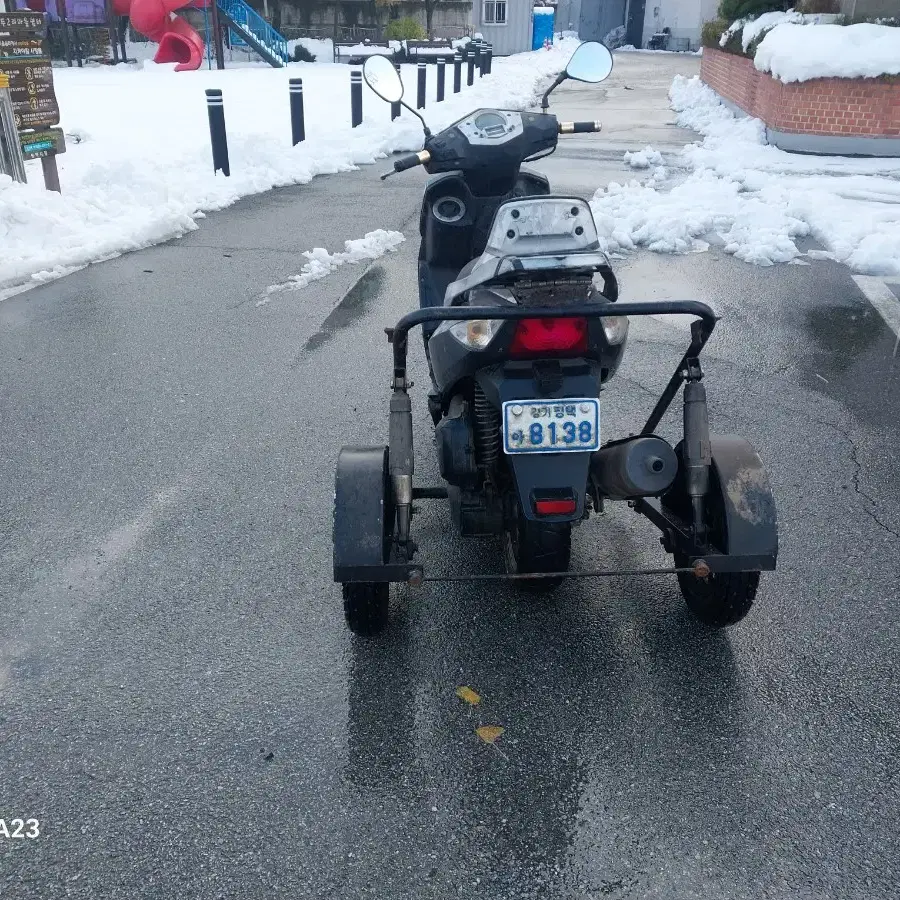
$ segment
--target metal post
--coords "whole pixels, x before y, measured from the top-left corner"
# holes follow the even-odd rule
[[[83,58],[82,49],[77,26],[73,24],[72,29],[77,65],[79,68],[83,67]]]
[[[112,6],[112,0],[105,0],[105,6],[106,22],[108,29],[108,37],[113,57],[113,64],[117,64],[120,62],[119,57],[119,50],[116,25],[116,21]]]
[[[59,15],[62,28],[64,50],[68,67],[72,67],[73,63],[69,31],[69,27],[67,19],[66,4],[63,2],[58,4]]]
[[[436,61],[437,69],[437,102],[441,102],[444,100],[445,90],[445,59],[442,57],[438,57]]]
[[[292,146],[305,140],[304,104],[303,95],[302,78],[289,78],[289,95],[292,137]]]
[[[0,73],[0,173],[7,175],[19,182],[26,183],[24,161],[9,90],[9,76]]]
[[[461,79],[462,55],[458,50],[454,55],[453,63],[454,67],[453,80],[453,93],[459,93],[461,89]]]
[[[484,49],[482,43],[480,42],[476,44],[475,55],[475,62],[479,78],[483,77],[484,73]]]
[[[493,49],[491,43],[486,44],[485,58],[485,62],[486,66],[485,70],[485,74],[490,75],[492,72],[492,55]]]
[[[214,172],[221,170],[226,177],[230,177],[230,170],[224,112],[224,103],[221,89],[206,89],[206,94],[212,152],[213,158]]]
[[[120,15],[119,19],[118,30],[118,36],[121,52],[121,58],[123,63],[128,63],[126,44],[126,34],[128,25],[128,21],[126,17]]]
[[[362,122],[363,116],[362,101],[362,72],[359,70],[354,70],[350,72],[351,92],[351,124],[354,128],[359,126]]]
[[[222,32],[219,16],[218,4],[217,0],[213,0],[209,5],[211,27],[215,50],[216,66],[218,70],[224,70],[225,66],[224,57],[224,50]]]
[[[45,187],[48,190],[61,193],[61,188],[57,163],[56,154],[45,157],[41,157],[41,161]]]
[[[396,102],[391,104],[391,117],[392,121],[400,117],[401,113],[401,106],[400,102]],[[399,76],[401,76],[401,68],[400,64],[395,64],[395,68]]]
[[[471,43],[467,49],[467,86],[472,86],[474,83],[474,73],[476,58],[476,52],[474,48],[474,43]]]
[[[417,75],[418,79],[417,88],[417,109],[423,109],[426,105],[426,92],[427,76],[426,63],[423,59],[418,62]]]

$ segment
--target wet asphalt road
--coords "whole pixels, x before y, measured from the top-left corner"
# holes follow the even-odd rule
[[[898,713],[900,486],[896,468],[900,405],[895,339],[844,269],[830,263],[758,270],[713,251],[677,259],[641,254],[619,264],[624,297],[707,299],[724,315],[705,361],[713,427],[749,437],[768,464],[780,507],[782,556],[747,620],[726,633],[706,631],[687,614],[673,578],[576,582],[539,602],[504,587],[441,585],[395,592],[392,630],[374,643],[353,639],[343,626],[338,590],[329,581],[333,466],[340,444],[385,441],[390,355],[381,329],[414,305],[417,175],[380,185],[368,169],[240,203],[183,240],[104,263],[0,304],[2,416],[0,567],[0,818],[38,818],[42,836],[32,841],[0,840],[0,895],[18,898],[448,898],[892,898],[900,888]],[[607,437],[639,426],[681,350],[683,333],[670,322],[635,321],[625,364],[603,401]],[[364,273],[350,265],[304,290],[255,305],[265,288],[299,271],[298,250],[324,245],[332,250],[376,227],[401,228],[409,241]],[[581,565],[653,566],[665,561],[651,526],[617,507],[577,529],[573,556]],[[498,545],[453,537],[444,505],[432,502],[413,523],[429,573],[499,571]],[[414,393],[419,483],[436,481],[421,376]],[[494,750],[473,734],[480,723],[507,729]],[[472,711],[454,695],[461,684],[478,690],[484,702]],[[677,413],[661,432],[676,435]]]

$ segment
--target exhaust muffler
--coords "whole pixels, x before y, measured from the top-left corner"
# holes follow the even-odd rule
[[[637,436],[609,444],[592,454],[590,465],[591,475],[601,495],[612,500],[624,500],[648,496],[657,496],[665,492],[673,483],[678,471],[678,459],[672,447],[664,440],[656,436]]]

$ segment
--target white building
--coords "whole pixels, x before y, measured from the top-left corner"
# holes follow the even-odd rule
[[[716,19],[719,0],[645,0],[643,27],[641,34],[641,46],[646,47],[652,35],[668,27],[671,35],[668,50],[686,49],[696,50],[699,46],[702,27],[705,22]],[[635,0],[630,1],[634,6]]]
[[[472,24],[473,32],[482,34],[484,39],[492,44],[494,55],[507,55],[532,49],[532,24],[534,0],[473,0],[472,13]]]

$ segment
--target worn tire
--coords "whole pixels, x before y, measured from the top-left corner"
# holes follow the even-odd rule
[[[385,583],[346,583],[342,585],[344,614],[347,626],[354,633],[361,636],[372,636],[380,633],[387,627],[389,610],[389,585]]]
[[[504,531],[504,547],[507,571],[513,574],[567,571],[569,567],[571,547],[571,522],[553,523],[531,521],[518,514],[512,527]],[[562,583],[562,578],[544,578],[531,581],[515,581],[519,587],[535,592],[545,592],[553,590]]]
[[[760,572],[714,573],[703,579],[687,573],[678,573],[679,586],[690,611],[703,623],[714,628],[724,628],[735,624],[743,619],[750,610],[756,595],[760,578]],[[687,559],[676,556],[676,566],[685,567],[690,564]]]
[[[735,624],[743,619],[750,610],[755,599],[760,579],[760,572],[735,572],[731,573],[714,573],[703,579],[688,573],[679,573],[677,577],[682,595],[687,605],[696,618],[711,628],[724,628]],[[714,467],[710,472],[710,481],[705,503],[705,516],[711,543],[718,548],[727,548],[727,536],[721,488]],[[690,521],[690,504],[680,484],[674,491],[663,499],[663,504],[685,521]],[[675,565],[679,568],[691,567],[690,559],[682,554],[675,553]]]

